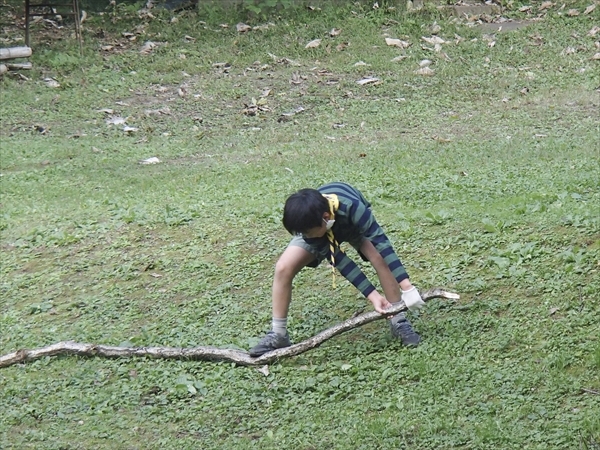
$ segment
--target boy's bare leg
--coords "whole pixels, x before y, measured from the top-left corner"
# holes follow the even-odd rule
[[[272,290],[272,305],[274,318],[286,318],[288,314],[292,293],[292,283],[294,278],[301,269],[316,258],[313,254],[301,247],[295,246],[288,246],[282,254],[276,264]]]
[[[273,350],[291,345],[287,332],[287,315],[291,301],[292,289],[292,283],[295,276],[301,269],[314,260],[315,256],[300,246],[289,245],[280,257],[276,264],[273,283],[272,296],[273,319],[272,328],[249,352],[252,357],[256,357]]]

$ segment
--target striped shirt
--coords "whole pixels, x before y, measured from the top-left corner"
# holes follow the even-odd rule
[[[335,214],[335,222],[332,228],[333,233],[337,242],[356,242],[366,238],[372,243],[387,264],[398,283],[408,276],[391,243],[375,219],[371,211],[370,204],[357,189],[347,184],[339,182],[334,182],[318,187],[318,191],[324,194],[337,194],[339,202],[339,207]],[[346,253],[337,248],[334,254],[335,266],[342,275],[349,281],[366,297],[376,289],[353,260],[348,257]],[[326,236],[319,238],[303,238],[324,260],[330,252],[329,242]]]

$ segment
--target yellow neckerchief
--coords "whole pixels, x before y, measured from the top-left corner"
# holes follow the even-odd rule
[[[336,248],[341,251],[339,244],[335,238],[334,234],[332,229],[328,229],[326,234],[329,242],[330,256],[330,264],[332,269],[333,287],[335,290],[336,286],[335,259],[334,255]],[[339,200],[337,195],[333,194],[321,194],[328,200],[329,206],[330,220],[335,220],[335,213],[339,207]]]

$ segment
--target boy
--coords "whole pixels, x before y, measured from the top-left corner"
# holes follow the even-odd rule
[[[294,236],[276,264],[272,290],[272,304],[273,312],[272,329],[249,352],[253,358],[273,350],[291,345],[287,331],[287,318],[292,292],[292,282],[296,274],[305,266],[315,267],[326,258],[332,267],[335,283],[335,267],[349,281],[372,303],[375,310],[382,314],[394,303],[402,299],[408,308],[417,309],[425,304],[416,288],[412,286],[408,276],[388,239],[372,214],[370,204],[356,188],[342,182],[333,182],[315,189],[302,189],[289,197],[284,205],[283,224],[287,231]],[[347,242],[355,248],[363,260],[370,261],[378,276],[384,295],[379,293],[356,264],[339,247],[340,242]],[[391,319],[391,330],[394,337],[400,338],[405,346],[418,346],[420,338],[404,315],[400,313]]]

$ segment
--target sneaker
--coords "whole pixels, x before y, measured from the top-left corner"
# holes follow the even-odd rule
[[[282,336],[278,334],[273,331],[269,331],[259,342],[258,344],[249,350],[250,357],[257,357],[262,355],[273,350],[290,346],[291,344],[288,334]]]
[[[417,347],[421,340],[421,337],[414,331],[410,322],[406,318],[405,313],[399,313],[390,320],[390,324],[391,332],[392,336],[401,340],[402,344],[408,347]]]

